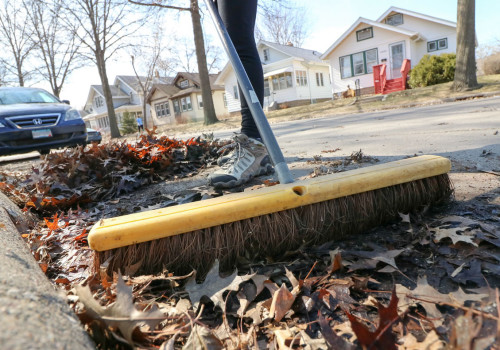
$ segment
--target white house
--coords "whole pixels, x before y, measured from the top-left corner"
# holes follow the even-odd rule
[[[404,59],[410,59],[411,66],[415,66],[425,54],[456,53],[456,23],[446,20],[395,7],[391,7],[386,11],[375,21],[361,17],[321,55],[321,59],[326,60],[330,65],[333,93],[338,94],[346,90],[348,85],[353,89],[358,78],[363,93],[374,93],[373,65],[386,64],[387,80],[401,78],[400,70]]]
[[[261,40],[256,44],[263,67],[265,90],[264,107],[270,106],[274,102],[281,106],[293,106],[312,103],[332,98],[328,64],[320,59],[320,53],[316,51],[295,47],[291,45],[283,45]],[[221,72],[215,83],[224,86],[227,106],[230,113],[240,112],[240,98],[238,90],[236,76],[230,64],[227,64]]]
[[[140,79],[143,83],[148,79],[142,76],[138,78],[134,76],[119,75],[115,77],[114,84],[110,86],[114,108],[118,123],[119,128],[123,117],[123,113],[128,112],[135,117],[142,116],[142,107],[143,95],[139,80]],[[109,120],[102,85],[91,85],[84,109],[87,114],[83,118],[87,126],[102,131],[100,132],[109,133]],[[173,78],[161,78],[157,76],[153,80],[158,83],[171,83]],[[150,107],[146,104],[146,119],[150,118]]]

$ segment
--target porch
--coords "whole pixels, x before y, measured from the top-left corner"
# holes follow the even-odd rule
[[[411,60],[407,59],[404,59],[401,67],[399,73],[400,71],[401,76],[399,77],[387,80],[387,64],[381,64],[373,66],[373,76],[375,92],[377,94],[388,94],[393,92],[406,90],[406,85],[408,74],[411,68]]]

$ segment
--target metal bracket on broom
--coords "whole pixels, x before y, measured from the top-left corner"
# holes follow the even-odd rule
[[[257,96],[247,75],[242,63],[232,42],[215,5],[213,0],[205,0],[208,9],[224,48],[228,56],[237,78],[254,120],[259,131],[273,163],[279,180],[282,184],[295,182],[286,163],[282,152],[273,133]],[[245,1],[243,0],[235,0],[238,1]]]

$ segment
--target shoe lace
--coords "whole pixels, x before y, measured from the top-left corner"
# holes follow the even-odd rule
[[[243,157],[244,153],[244,142],[238,138],[238,135],[237,135],[233,137],[233,142],[222,147],[218,150],[219,154],[230,148],[235,150],[231,156],[222,166],[222,168],[226,169],[232,166],[239,161],[239,159]]]

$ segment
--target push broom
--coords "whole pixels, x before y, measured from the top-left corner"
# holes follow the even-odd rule
[[[214,260],[219,259],[222,269],[232,269],[240,258],[253,259],[279,256],[287,251],[306,245],[316,244],[349,237],[393,220],[402,212],[408,212],[444,201],[450,197],[453,190],[448,175],[451,165],[448,159],[437,156],[427,155],[294,182],[280,149],[246,73],[212,0],[205,0],[218,32],[258,128],[272,160],[280,184],[240,193],[236,193],[192,203],[100,220],[89,232],[88,241],[91,248],[95,250],[95,268],[106,262],[107,269],[125,271],[132,266],[135,273],[153,273],[166,269],[180,274],[195,269],[202,273],[207,272]]]

